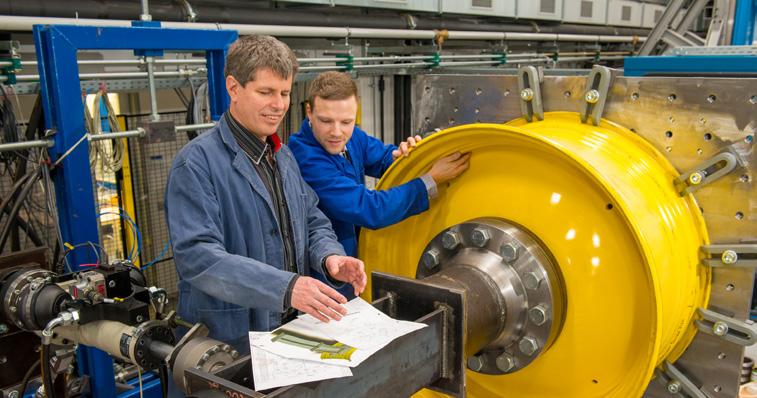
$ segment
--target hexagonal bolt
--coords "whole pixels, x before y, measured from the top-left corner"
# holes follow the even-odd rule
[[[729,328],[727,324],[721,321],[717,321],[719,322],[715,322],[712,328],[713,333],[717,336],[723,336],[727,334],[729,330]]]
[[[501,353],[496,359],[496,365],[497,369],[503,372],[508,372],[516,366],[515,359],[507,353]]]
[[[703,181],[704,177],[702,173],[700,172],[693,172],[695,173],[691,173],[688,179],[688,180],[691,185],[697,185],[701,183]]]
[[[512,243],[506,243],[500,247],[500,254],[506,262],[510,263],[518,259],[519,253],[519,248],[516,244]]]
[[[532,101],[534,97],[534,92],[531,88],[526,88],[520,91],[520,98],[525,101]]]
[[[543,279],[541,275],[535,272],[529,272],[522,276],[522,281],[527,290],[537,290],[539,287]]]
[[[538,342],[532,337],[528,336],[521,339],[518,344],[519,350],[524,354],[528,356],[532,356],[539,348]]]
[[[721,261],[725,264],[731,265],[732,264],[736,263],[738,260],[738,255],[735,251],[731,250],[726,250],[722,253],[721,257]]]
[[[18,398],[19,394],[18,391],[14,391],[16,390],[12,391],[8,394],[8,398]]]
[[[446,231],[442,236],[441,240],[444,248],[448,250],[452,250],[459,246],[462,240],[458,232],[452,231]]]
[[[137,315],[136,317],[136,321],[138,322],[142,322],[144,319],[142,315]]]
[[[485,358],[482,356],[475,355],[468,358],[467,363],[468,368],[474,371],[478,372],[482,370],[484,368],[485,364]]]
[[[0,324],[0,334],[4,334],[8,332],[9,331],[9,327],[5,324]]]
[[[673,380],[667,384],[667,391],[671,394],[676,394],[680,392],[681,391],[681,387],[680,382]]]
[[[587,103],[594,104],[598,102],[600,98],[600,94],[598,90],[594,89],[587,91],[584,98]]]
[[[482,227],[476,227],[471,233],[471,240],[473,244],[479,247],[484,247],[488,243],[491,238],[490,232],[486,229]]]
[[[548,319],[546,307],[542,303],[528,310],[529,320],[535,325],[539,326],[544,324]]]
[[[436,249],[430,249],[423,254],[421,258],[421,262],[427,269],[431,270],[437,267],[440,263],[440,252]]]

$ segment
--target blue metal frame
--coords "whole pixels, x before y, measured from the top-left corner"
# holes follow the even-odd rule
[[[738,0],[736,6],[732,39],[732,45],[751,45],[754,39],[755,28],[757,24],[757,0]]]
[[[229,46],[237,37],[236,31],[168,29],[157,26],[119,27],[102,27],[55,25],[34,25],[34,35],[46,127],[55,131],[55,145],[49,150],[53,162],[75,145],[86,132],[77,61],[77,50],[106,50],[129,49],[149,54],[156,54],[163,50],[176,51],[206,50],[209,93],[213,120],[218,120],[229,104],[223,72],[225,56]],[[64,241],[73,244],[88,242],[99,243],[97,213],[88,154],[88,144],[83,142],[61,162],[60,167],[53,172],[59,216],[59,226]],[[114,397],[116,392],[111,358],[104,352],[91,348],[83,348],[78,351],[81,371],[90,376],[90,383],[94,397]],[[82,251],[73,253],[69,257],[73,264],[92,263],[91,253]]]
[[[729,56],[660,56],[626,57],[624,61],[624,76],[663,75],[684,75],[739,74],[755,74],[757,70],[757,56],[737,55]]]

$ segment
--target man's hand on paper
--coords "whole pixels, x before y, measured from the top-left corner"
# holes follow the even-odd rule
[[[331,255],[325,259],[325,265],[329,274],[332,278],[343,282],[350,283],[353,287],[356,296],[360,295],[365,288],[367,282],[367,278],[364,267],[364,263],[359,259],[352,257],[335,255]]]
[[[298,278],[294,285],[292,292],[291,303],[292,307],[298,310],[308,314],[323,322],[327,322],[331,319],[340,320],[348,311],[341,305],[347,302],[346,298],[330,287],[323,283],[313,278],[304,276]]]

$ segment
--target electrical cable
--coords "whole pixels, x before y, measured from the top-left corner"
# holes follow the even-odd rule
[[[40,352],[40,362],[41,360],[40,366],[43,384],[45,392],[47,398],[55,398],[56,394],[54,387],[54,381],[52,375],[52,371],[50,367],[51,353],[49,344],[42,344]]]
[[[2,232],[0,232],[0,252],[2,251],[10,234],[11,227],[13,223],[12,221],[16,216],[23,202],[28,195],[37,179],[41,176],[41,171],[42,167],[38,167],[28,179],[15,202],[9,215],[9,220],[3,225]]]
[[[163,398],[167,398],[168,396],[168,368],[166,364],[165,363],[161,363],[159,367],[159,376],[161,384],[161,388],[162,396]]]
[[[210,101],[208,93],[208,86],[206,81],[195,88],[190,78],[189,81],[192,95],[189,101],[185,122],[187,125],[203,123],[206,123],[210,121]],[[191,131],[187,131],[187,135],[189,140],[193,139],[206,130]]]
[[[124,138],[110,140],[94,140],[90,142],[90,162],[93,169],[99,159],[104,169],[113,172],[120,170],[123,164],[124,154],[125,150],[124,143]],[[91,118],[87,118],[90,134],[95,135],[104,134],[102,127],[102,119],[100,115],[101,109],[101,104],[105,106],[107,114],[106,118],[110,127],[110,132],[116,132],[120,130],[116,114],[107,94],[104,90],[100,90],[96,94]],[[85,117],[89,113],[85,111]]]
[[[152,266],[160,260],[166,253],[170,247],[170,241],[166,243],[166,244],[162,250],[154,259],[144,266],[139,269],[143,270],[146,269]]]

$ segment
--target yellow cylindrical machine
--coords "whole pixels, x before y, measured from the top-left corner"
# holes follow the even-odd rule
[[[534,123],[519,119],[505,125],[479,124],[451,128],[426,138],[408,157],[395,163],[378,183],[377,190],[399,185],[428,171],[435,160],[453,151],[472,152],[469,170],[450,184],[439,187],[439,197],[433,200],[430,210],[385,229],[361,231],[360,254],[368,271],[381,271],[412,278],[429,276],[422,270],[422,256],[428,256],[429,243],[446,230],[465,231],[472,220],[497,220],[531,238],[545,251],[559,274],[551,294],[560,310],[561,322],[554,322],[549,344],[524,366],[498,374],[486,374],[472,370],[467,371],[467,390],[470,397],[641,397],[657,366],[664,360],[674,361],[688,345],[696,332],[692,322],[697,308],[706,306],[710,283],[710,270],[700,263],[700,246],[709,243],[700,210],[691,194],[680,196],[673,183],[678,174],[666,158],[633,132],[605,120],[598,126],[581,123],[578,113],[555,112]],[[517,341],[532,318],[522,317],[526,320],[509,332]],[[524,297],[523,313],[538,305]],[[508,309],[507,317],[519,315]]]

